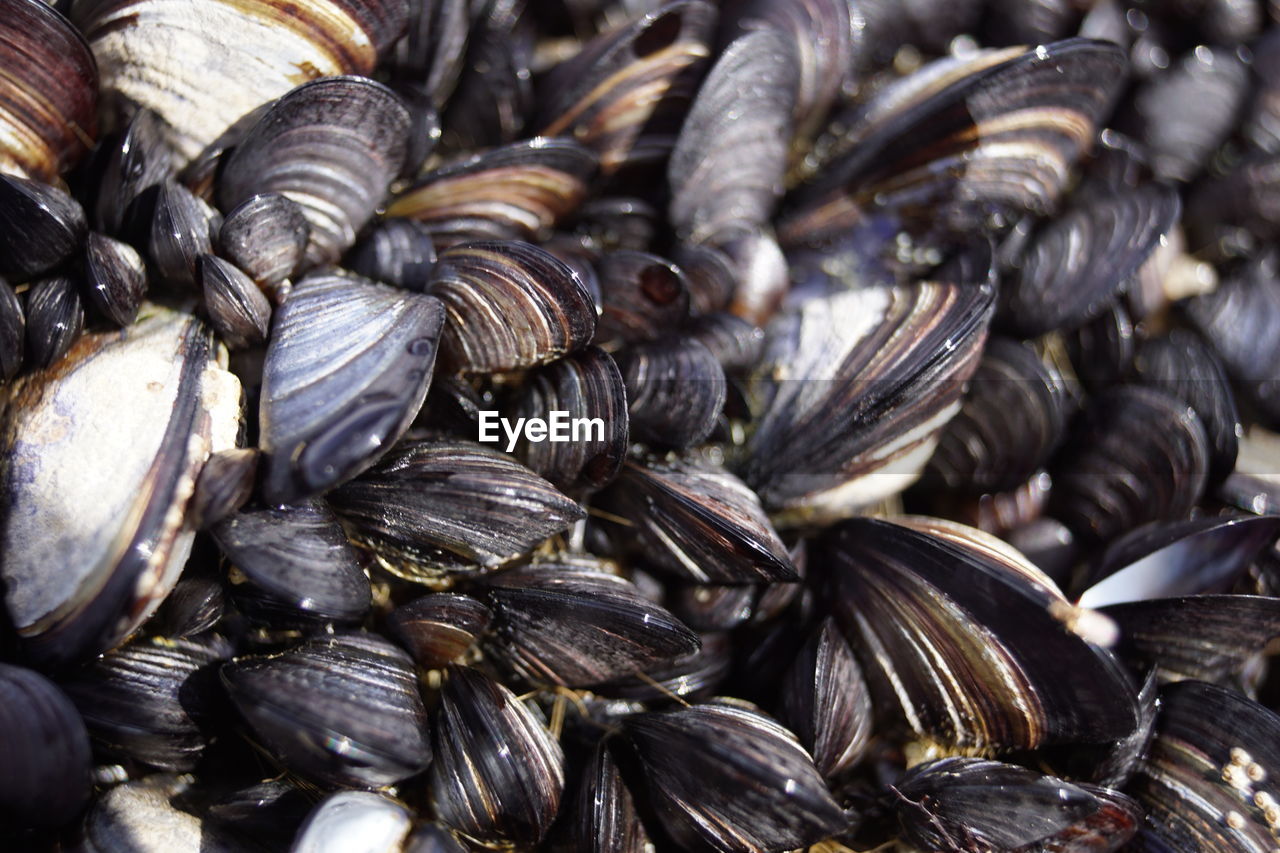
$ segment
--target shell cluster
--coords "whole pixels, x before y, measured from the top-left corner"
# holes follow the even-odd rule
[[[0,849],[92,853],[582,851],[1065,853],[1280,850],[1280,286],[1280,5],[1256,0],[125,0],[0,1]]]

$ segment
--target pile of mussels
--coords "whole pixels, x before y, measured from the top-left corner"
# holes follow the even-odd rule
[[[1280,846],[1280,585],[1280,196],[1280,7],[1257,0],[367,0],[0,0],[0,825],[4,850],[151,851],[927,851],[1278,851]]]

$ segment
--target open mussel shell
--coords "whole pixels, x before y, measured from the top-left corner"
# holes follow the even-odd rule
[[[263,495],[272,504],[289,503],[322,493],[368,468],[404,433],[419,410],[429,387],[445,313],[438,299],[372,282],[360,277],[335,271],[314,274],[301,281],[276,313],[264,364],[260,409],[261,432],[260,445],[264,455]]]
[[[1210,452],[1209,484],[1218,483],[1233,471],[1235,466],[1242,427],[1225,369],[1214,352],[1196,335],[1181,329],[1172,329],[1166,337],[1148,339],[1137,349],[1132,367],[1134,378],[1140,383],[1153,386],[1182,400],[1194,409],[1206,431]]]
[[[669,261],[650,253],[631,250],[620,250],[604,254],[596,265],[601,290],[600,319],[594,343],[605,346],[656,339],[685,322],[689,314],[690,298],[689,285],[682,271]]]
[[[675,338],[634,344],[618,352],[617,361],[625,385],[632,439],[653,445],[681,449],[701,443],[711,435],[723,410],[727,391],[724,371],[715,355],[697,339]]]
[[[804,847],[840,832],[848,824],[842,809],[835,803],[813,762],[791,732],[747,704],[701,704],[669,711],[634,714],[623,721],[625,736],[636,755],[647,784],[648,797],[664,832],[681,850],[780,851]]]
[[[80,248],[87,233],[87,222],[84,211],[78,201],[61,189],[33,180],[0,174],[0,273],[20,281],[50,270],[69,258]]]
[[[813,757],[815,765],[825,778],[830,778],[855,765],[866,751],[870,741],[873,720],[870,694],[856,658],[833,620],[829,618],[807,640],[784,677],[779,717],[789,726]]]
[[[672,193],[669,209],[671,223],[688,241],[699,244],[740,226],[760,226],[768,221],[781,194],[801,70],[794,38],[769,26],[742,35],[726,47],[702,84],[686,118],[668,164],[668,180]]]
[[[17,374],[23,363],[25,348],[25,312],[15,292],[8,282],[0,277],[0,379],[10,380]]]
[[[1231,376],[1257,408],[1259,415],[1272,427],[1280,425],[1280,380],[1275,369],[1280,353],[1280,279],[1264,260],[1223,281],[1213,292],[1193,298],[1185,303],[1186,315],[1219,355]]]
[[[352,633],[320,637],[275,656],[240,658],[223,666],[220,674],[228,692],[255,735],[289,769],[329,786],[376,787],[393,784],[421,772],[431,760],[427,715],[419,692],[413,661],[406,653],[374,635]]]
[[[434,716],[436,757],[428,774],[436,814],[441,821],[469,837],[491,842],[506,841],[525,848],[536,844],[549,829],[558,812],[564,785],[564,757],[559,744],[547,729],[542,717],[504,686],[478,671],[451,665]]]
[[[149,307],[138,322],[122,332],[85,335],[56,370],[35,373],[11,385],[0,441],[4,449],[0,478],[4,520],[0,532],[0,565],[10,615],[32,659],[53,666],[91,656],[113,646],[149,616],[172,587],[192,545],[193,530],[182,515],[200,469],[210,453],[234,447],[240,416],[240,389],[211,333],[189,315]]]
[[[342,791],[330,795],[316,805],[294,838],[290,853],[340,853],[357,849],[369,853],[401,853],[402,844],[414,824],[411,814],[403,804],[384,795],[362,791]]]
[[[1126,191],[1088,194],[1050,221],[1035,236],[1016,265],[1016,274],[1001,282],[999,323],[1028,338],[1057,328],[1077,326],[1101,312],[1125,283],[1135,274],[1178,220],[1180,209],[1179,197],[1172,188],[1158,184],[1150,184]]]
[[[1098,395],[1072,430],[1052,469],[1054,484],[1050,497],[1049,513],[1066,524],[1081,541],[1097,544],[1109,541],[1121,533],[1148,521],[1184,519],[1203,493],[1208,474],[1209,447],[1202,423],[1190,406],[1162,392],[1142,386],[1124,385]]]
[[[754,393],[765,401],[737,469],[771,510],[784,510],[797,521],[840,517],[903,489],[919,476],[947,422],[960,410],[964,385],[979,363],[994,300],[990,289],[922,282],[908,287],[872,288],[808,300],[795,311],[778,316],[766,329],[766,347]]]
[[[717,12],[711,4],[697,0],[681,0],[661,5],[626,26],[599,35],[584,44],[580,51],[548,71],[540,85],[539,113],[534,122],[542,136],[572,136],[599,153],[601,170],[607,176],[628,165],[659,163],[668,154],[697,87],[713,38]]]
[[[323,502],[316,500],[299,504],[240,511],[216,524],[210,532],[234,568],[231,595],[244,615],[274,624],[356,623],[364,616],[371,603],[370,584],[359,566],[355,549],[350,545],[336,516]]]
[[[629,444],[629,422],[626,387],[614,359],[606,352],[593,346],[544,366],[530,375],[512,406],[517,418],[542,418],[552,425],[558,417],[568,418],[571,441],[533,441],[523,432],[515,450],[515,455],[533,470],[561,489],[570,492],[580,489],[594,490],[607,485],[616,475],[625,458]],[[584,428],[577,436],[572,433],[573,423],[584,423]],[[599,419],[600,425],[590,423],[591,419]]]
[[[427,669],[436,669],[458,660],[475,646],[488,629],[493,617],[492,611],[479,599],[456,593],[433,593],[412,600],[394,609],[387,617],[389,630],[413,655],[418,664]]]
[[[336,262],[355,242],[357,234],[384,199],[391,181],[399,175],[406,153],[409,116],[399,97],[383,85],[363,77],[335,77],[316,80],[294,89],[270,107],[233,150],[218,176],[218,199],[228,211],[258,193],[277,192],[298,203],[311,226],[305,262],[314,265]]]
[[[0,60],[8,71],[0,95],[0,172],[50,182],[73,166],[91,147],[97,124],[98,68],[81,32],[49,4],[35,0],[6,0],[0,7]]]
[[[1227,592],[1239,581],[1252,561],[1280,535],[1280,517],[1207,517],[1173,523],[1153,523],[1136,528],[1114,542],[1075,586],[1084,590],[1080,595],[1079,604],[1086,607],[1101,607],[1150,599]]]
[[[429,581],[446,572],[472,572],[493,569],[529,552],[550,536],[564,531],[585,515],[579,506],[530,470],[499,451],[463,440],[405,441],[385,457],[377,466],[331,493],[330,502],[350,528],[354,539],[371,550],[381,565],[393,573],[412,580]]]
[[[947,850],[1068,851],[1101,853],[1118,849],[1136,833],[1144,814],[1138,804],[1120,792],[1069,782],[1015,765],[977,758],[953,757],[916,765],[894,787],[899,799],[893,804],[906,840],[920,850]]]
[[[88,235],[85,243],[84,266],[86,290],[90,301],[100,314],[121,327],[127,326],[135,320],[147,289],[147,277],[145,264],[138,252],[129,244],[95,232]]]
[[[78,0],[72,17],[86,37],[101,70],[103,91],[124,112],[136,107],[149,107],[168,122],[167,142],[185,161],[193,158],[240,118],[306,80],[331,75],[371,73],[379,56],[402,34],[408,17],[404,0],[353,0],[334,7],[295,8],[270,0],[217,0],[204,4],[196,15],[184,0],[139,0],[130,3],[111,0]]]
[[[534,138],[476,154],[425,174],[388,205],[387,216],[416,220],[443,246],[476,239],[534,239],[545,235],[551,228],[576,209],[587,193],[589,181],[596,171],[597,157],[575,140]]]
[[[981,361],[973,375],[961,412],[944,428],[936,451],[929,461],[926,476],[931,483],[974,492],[996,492],[1017,488],[1045,464],[1063,435],[1073,407],[1068,383],[1054,365],[1041,359],[1032,348],[1011,339],[995,337],[987,342]]]
[[[26,304],[26,348],[28,361],[36,368],[48,368],[64,356],[84,332],[85,315],[77,281],[65,276],[56,276],[37,282],[29,291]]]
[[[436,261],[436,251],[430,232],[419,222],[402,218],[392,218],[384,221],[362,239],[347,257],[347,266],[355,272],[368,278],[414,291],[426,291],[431,271]]]
[[[925,75],[923,87],[908,98],[891,91],[867,108],[873,119],[857,124],[865,129],[844,142],[845,152],[828,164],[817,179],[791,193],[779,231],[784,245],[820,242],[885,211],[918,231],[933,230],[967,235],[987,224],[996,211],[1005,221],[1051,212],[1077,159],[1091,144],[1124,79],[1127,61],[1118,45],[1084,39],[1070,39],[1009,56],[1007,52],[975,56],[970,73]]]
[[[1280,774],[1280,716],[1234,691],[1194,681],[1187,681],[1162,688],[1156,731],[1147,756],[1129,789],[1148,814],[1134,848],[1142,851],[1185,850],[1272,850],[1275,846],[1276,809],[1280,796],[1275,783]]]
[[[246,199],[228,213],[223,222],[218,235],[219,250],[257,283],[277,302],[283,301],[282,285],[300,266],[309,240],[310,226],[302,208],[287,196],[276,193],[263,193]]]
[[[195,277],[203,293],[205,311],[211,324],[229,347],[241,349],[265,343],[270,329],[271,304],[253,280],[231,263],[214,255],[201,255],[196,260]]]
[[[5,756],[6,771],[0,779],[0,820],[16,820],[20,824],[57,825],[66,823],[79,813],[89,797],[91,759],[89,739],[82,717],[65,693],[39,673],[6,663],[0,663],[0,750]]]
[[[62,682],[62,686],[82,714],[100,761],[136,761],[159,769],[180,771],[193,769],[209,741],[201,726],[210,722],[222,696],[213,670],[216,664],[231,657],[231,644],[214,634],[198,639],[142,638],[111,651]]]
[[[1137,691],[1112,655],[1075,633],[1082,618],[1047,578],[1006,545],[975,530],[948,522],[904,519],[908,526],[868,518],[843,522],[827,536],[825,553],[831,564],[831,598],[838,623],[862,656],[873,693],[882,705],[898,706],[909,727],[944,743],[983,748],[1033,748],[1052,743],[1098,743],[1121,739],[1137,728]]]
[[[594,685],[653,668],[697,651],[700,645],[697,636],[663,608],[645,598],[632,582],[608,571],[609,566],[587,558],[566,558],[506,571],[486,579],[484,596],[494,613],[495,641],[487,645],[488,651],[515,674],[529,683],[577,687]]]
[[[756,496],[741,480],[718,465],[695,456],[627,461],[611,487],[599,495],[599,506],[620,519],[609,532],[621,542],[632,546],[646,565],[652,565],[685,580],[700,583],[732,584],[793,581],[799,578],[784,546]]]
[[[588,345],[595,330],[596,314],[593,300],[574,271],[545,250],[524,242],[483,241],[456,245],[440,253],[428,290],[445,304],[447,320],[442,343],[442,356],[451,369],[468,373],[490,373],[535,367]]]

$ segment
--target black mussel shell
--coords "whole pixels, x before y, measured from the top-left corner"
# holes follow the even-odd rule
[[[145,264],[138,252],[130,245],[95,232],[88,235],[85,246],[84,274],[88,298],[100,314],[121,327],[131,324],[136,318],[147,289],[147,277]]]
[[[989,340],[971,380],[961,412],[944,428],[937,448],[926,469],[927,483],[978,493],[1004,491],[1017,488],[1045,464],[1064,434],[1073,406],[1067,381],[1053,365],[1041,359],[1032,348],[1006,337]]]
[[[355,272],[373,280],[416,291],[425,291],[429,283],[431,271],[436,261],[436,252],[430,232],[420,223],[405,218],[392,218],[384,221],[360,241],[348,256],[347,266]]]
[[[624,732],[643,769],[650,801],[665,833],[685,850],[780,851],[804,847],[840,832],[848,824],[845,815],[833,799],[813,762],[791,732],[749,706],[725,704],[701,704],[670,711],[635,714],[624,720]]]
[[[987,748],[1033,748],[1052,743],[1098,743],[1121,739],[1132,732],[1138,724],[1137,690],[1112,656],[1077,633],[1083,616],[1031,564],[998,540],[953,523],[924,519],[909,521],[910,527],[867,518],[843,522],[827,536],[825,552],[831,567],[831,595],[838,623],[863,656],[870,685],[879,702],[897,704],[911,729],[949,744]]]
[[[579,207],[572,224],[573,232],[580,237],[583,246],[607,252],[621,250],[647,251],[653,242],[662,222],[660,212],[642,198],[627,196],[607,196],[587,200]]]
[[[531,66],[534,57],[535,33],[533,18],[524,0],[488,0],[471,9],[464,64],[443,119],[443,145],[451,149],[472,149],[511,142],[522,134],[534,105]]]
[[[32,180],[0,174],[0,274],[20,281],[50,270],[69,258],[81,247],[88,228],[84,211],[77,201],[61,189]]]
[[[250,196],[229,212],[223,222],[218,236],[219,248],[223,254],[251,277],[277,302],[283,301],[282,285],[301,265],[309,240],[310,226],[302,208],[287,196],[274,192]]]
[[[89,797],[91,760],[89,739],[81,716],[66,694],[43,676],[20,667],[0,662],[0,751],[5,755],[5,773],[0,776],[0,816],[23,824],[56,825],[66,823],[78,814]]]
[[[564,531],[585,515],[579,506],[540,477],[506,455],[482,445],[458,440],[403,442],[371,470],[333,492],[329,500],[352,530],[353,539],[371,549],[385,569],[406,578],[427,581],[446,572],[473,572],[494,569],[530,551],[547,538]]]
[[[766,329],[766,348],[753,392],[765,401],[737,469],[771,510],[788,510],[799,519],[839,517],[902,489],[919,476],[944,425],[960,410],[964,385],[978,365],[994,301],[992,291],[980,287],[923,283],[900,288],[872,288],[807,300],[798,310],[778,316]]]
[[[286,848],[313,807],[312,797],[292,781],[278,780],[267,780],[220,795],[207,806],[206,819],[238,834],[258,841],[267,846],[275,845],[281,849]]]
[[[334,513],[321,501],[236,512],[213,526],[210,533],[239,574],[233,573],[231,593],[239,609],[246,615],[272,624],[353,623],[360,621],[371,604],[370,584],[359,566],[357,557]]]
[[[632,439],[653,445],[681,449],[702,443],[711,435],[723,410],[727,391],[724,371],[714,353],[698,340],[686,338],[673,338],[634,344],[618,352],[617,361],[625,385]]]
[[[192,524],[199,529],[208,528],[240,509],[250,500],[255,486],[260,452],[252,448],[237,448],[212,454],[202,469],[195,486],[195,491],[187,511]]]
[[[1137,350],[1133,364],[1133,375],[1138,382],[1155,387],[1182,400],[1195,410],[1205,428],[1211,451],[1209,475],[1209,485],[1216,484],[1232,472],[1235,466],[1242,429],[1231,389],[1223,366],[1215,354],[1198,336],[1181,329],[1173,329],[1166,337],[1148,339]]]
[[[535,138],[476,154],[423,175],[388,206],[387,215],[415,220],[440,244],[451,245],[467,240],[488,239],[530,240],[541,237],[576,208],[587,193],[589,181],[596,171],[597,161],[593,153],[574,140]]]
[[[452,831],[441,825],[433,823],[419,825],[406,840],[402,848],[402,853],[468,853],[468,848],[463,845]],[[462,1],[455,4],[462,7]]]
[[[644,562],[690,582],[727,584],[791,581],[799,579],[788,553],[756,496],[742,481],[718,465],[692,456],[667,460],[627,461],[611,487],[600,495],[599,506],[621,519],[610,532],[622,542],[633,544]]]
[[[197,286],[196,267],[198,258],[213,252],[212,239],[221,223],[217,221],[217,213],[185,186],[173,181],[167,181],[159,187],[152,220],[148,248],[149,258],[160,278],[174,285]]]
[[[762,587],[756,585],[677,584],[669,583],[664,601],[674,615],[695,631],[729,631],[751,620]],[[781,584],[785,586],[794,588],[795,584]]]
[[[468,373],[487,373],[522,369],[546,363],[588,345],[595,330],[595,309],[592,299],[573,270],[546,251],[526,242],[492,242],[461,243],[440,253],[428,291],[445,303],[447,320],[442,343],[442,355],[452,369]]]
[[[1135,274],[1178,220],[1180,209],[1179,197],[1172,188],[1158,184],[1149,184],[1135,189],[1087,195],[1050,221],[1035,236],[1016,265],[1016,273],[1000,283],[1001,308],[997,322],[1026,338],[1058,328],[1078,326],[1104,310],[1118,290]]]
[[[536,713],[505,687],[476,670],[451,665],[434,717],[436,757],[428,774],[436,815],[441,821],[465,835],[485,841],[508,841],[520,846],[532,846],[547,832],[559,809],[564,783],[564,758],[559,744]]]
[[[9,380],[16,376],[23,363],[25,347],[25,314],[22,305],[12,287],[4,279],[0,278],[0,379]]]
[[[689,107],[708,56],[717,14],[712,4],[694,0],[665,3],[624,27],[602,33],[584,44],[580,51],[548,71],[539,85],[539,113],[535,121],[541,135],[574,137],[599,153],[601,171],[607,176],[626,166],[660,163],[670,153],[677,131]]]
[[[689,315],[689,284],[680,268],[671,262],[652,254],[622,249],[602,256],[595,268],[600,278],[600,324],[596,330],[595,343],[606,346],[652,340],[670,333],[672,329],[683,324]]]
[[[305,261],[312,265],[336,262],[355,242],[357,234],[384,199],[391,181],[400,173],[406,154],[409,115],[399,97],[386,87],[366,77],[326,77],[305,83],[279,99],[261,116],[228,157],[218,180],[218,198],[224,209],[231,210],[257,193],[282,193],[298,204],[311,227]]]
[[[1128,789],[1146,810],[1147,816],[1134,848],[1141,851],[1193,850],[1270,850],[1274,848],[1278,798],[1275,779],[1280,778],[1280,716],[1236,692],[1193,680],[1165,686],[1161,691],[1156,733],[1142,767]]]
[[[209,631],[222,619],[227,609],[222,573],[210,567],[187,566],[180,580],[148,623],[148,631],[160,637],[175,638],[192,638]]]
[[[1116,300],[1099,315],[1066,335],[1069,361],[1076,375],[1088,390],[1098,392],[1129,379],[1136,348],[1133,320],[1121,300]]]
[[[650,848],[651,842],[637,811],[633,796],[627,787],[607,740],[600,742],[582,772],[576,797],[567,804],[567,812],[558,826],[562,826],[563,849],[601,853],[641,853]]]
[[[923,850],[1012,851],[1076,851],[1084,853],[1116,850],[1135,834],[1143,815],[1139,805],[1118,792],[1073,783],[1018,766],[977,758],[952,757],[916,765],[895,785],[897,814],[906,840]]]
[[[1108,542],[1121,533],[1148,521],[1184,519],[1202,494],[1208,477],[1209,449],[1203,425],[1191,407],[1159,390],[1127,384],[1098,395],[1073,428],[1052,469],[1054,484],[1050,497],[1049,513],[1066,524],[1080,541],[1096,544]]]
[[[365,633],[320,637],[276,656],[239,658],[223,666],[220,674],[229,694],[259,740],[291,770],[328,785],[359,787],[388,786],[421,772],[431,760],[427,713],[420,696],[412,658],[386,641]]]
[[[341,791],[329,795],[315,806],[295,835],[290,850],[296,853],[336,853],[358,849],[376,853],[389,853],[400,850],[413,825],[413,816],[406,806],[386,795],[365,791]]]
[[[779,715],[813,757],[815,765],[826,779],[854,766],[866,752],[872,732],[872,708],[870,695],[860,667],[847,643],[832,619],[828,618],[807,640],[783,678]]]
[[[732,301],[737,285],[737,273],[734,260],[724,250],[708,245],[695,245],[680,243],[672,251],[672,259],[685,274],[691,311],[696,314],[725,311]]]
[[[195,274],[196,280],[203,292],[205,312],[211,324],[230,348],[244,348],[261,344],[266,342],[270,326],[271,306],[267,298],[254,281],[231,263],[213,255],[203,255],[197,258]]]
[[[732,647],[729,633],[707,633],[700,636],[701,647],[697,652],[684,656],[669,664],[653,667],[649,671],[595,687],[593,691],[605,696],[649,702],[666,702],[675,697],[690,699],[710,697],[730,675]]]
[[[495,640],[486,647],[497,660],[527,682],[575,687],[590,686],[663,665],[699,650],[698,637],[662,607],[646,599],[632,582],[608,571],[608,566],[587,558],[565,558],[502,572],[485,580],[485,597],[494,613]]]
[[[231,644],[214,634],[198,639],[147,638],[137,640],[111,651],[62,682],[62,686],[82,714],[100,761],[137,761],[158,769],[179,771],[193,769],[210,740],[203,730],[221,708],[221,692],[214,673],[215,665],[231,657]]]
[[[112,145],[98,185],[95,215],[97,226],[109,234],[119,235],[130,225],[129,218],[137,213],[130,207],[147,190],[173,178],[177,169],[176,156],[165,141],[169,130],[164,120],[150,109],[142,108],[136,111],[119,137]]]
[[[556,418],[566,417],[570,441],[532,441],[524,431],[514,449],[516,456],[533,470],[561,489],[571,493],[577,489],[597,489],[606,485],[615,477],[625,458],[630,440],[626,387],[614,359],[601,349],[592,346],[547,365],[530,374],[522,390],[511,406],[514,418],[541,418],[553,426]],[[575,423],[583,428],[575,435]]]
[[[387,617],[388,630],[412,655],[420,666],[427,669],[436,669],[458,660],[472,648],[488,630],[494,615],[483,602],[470,596],[456,593],[433,593],[410,601],[395,608]]]
[[[264,365],[260,404],[261,446],[264,456],[263,494],[271,504],[289,503],[325,492],[371,466],[408,428],[427,394],[446,313],[439,301],[432,297],[370,282],[353,274],[317,273],[301,281],[276,313]]]
[[[58,276],[37,282],[28,293],[26,305],[26,344],[27,358],[34,367],[46,369],[64,356],[84,331],[85,316],[77,282],[66,276]]]
[[[763,353],[765,338],[764,331],[743,319],[725,312],[714,312],[697,315],[689,322],[684,331],[687,336],[701,342],[711,350],[728,375],[746,375],[756,364]]]

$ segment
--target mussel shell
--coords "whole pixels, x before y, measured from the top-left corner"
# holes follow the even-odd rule
[[[0,8],[0,55],[7,72],[0,98],[0,172],[52,182],[87,153],[97,129],[98,68],[81,32],[49,4],[35,0],[6,0]]]
[[[592,299],[573,270],[544,250],[525,242],[491,242],[462,243],[441,252],[428,291],[445,303],[447,322],[442,343],[442,354],[451,368],[468,373],[486,373],[522,369],[543,364],[587,345],[595,330],[595,309]]]
[[[600,320],[593,342],[605,346],[656,339],[684,322],[688,316],[690,301],[688,282],[680,269],[661,257],[645,252],[621,250],[604,254],[596,266],[601,288]]]
[[[176,155],[168,146],[167,135],[170,131],[166,122],[150,109],[140,108],[133,115],[117,139],[113,137],[97,188],[97,200],[94,212],[97,227],[115,236],[128,228],[138,215],[134,202],[149,189],[174,177],[177,168]]]
[[[429,231],[420,223],[408,219],[392,218],[384,221],[362,239],[348,256],[347,265],[353,271],[368,278],[414,291],[426,291],[431,271],[436,261],[436,251]]]
[[[324,492],[369,468],[405,432],[422,404],[430,384],[445,312],[436,298],[378,284],[348,273],[315,273],[300,282],[277,313],[265,359],[260,407],[260,446],[264,456],[263,494],[271,504],[289,503]]]
[[[70,257],[79,249],[87,232],[87,221],[82,206],[63,190],[32,180],[0,174],[0,274],[23,280],[51,269]]]
[[[220,172],[217,195],[224,209],[230,210],[256,194],[272,192],[284,195],[298,204],[311,227],[305,261],[311,265],[334,263],[355,243],[356,235],[386,196],[389,184],[400,173],[406,154],[409,114],[398,97],[384,86],[364,77],[327,77],[304,84],[277,100],[238,143]]]
[[[654,240],[661,225],[661,216],[658,210],[642,198],[627,196],[606,196],[588,200],[579,207],[573,222],[574,233],[581,237],[584,245],[606,252],[627,249],[637,251],[647,251]]]
[[[651,669],[697,651],[700,646],[697,636],[663,608],[646,599],[630,581],[609,572],[595,561],[562,559],[509,570],[485,579],[485,597],[494,613],[495,642],[487,645],[489,652],[519,677],[530,683],[577,687],[589,686]]]
[[[737,284],[737,272],[734,259],[723,250],[710,245],[697,245],[680,243],[672,251],[672,259],[685,274],[691,313],[702,314],[726,310],[733,298]]]
[[[213,252],[213,236],[220,226],[217,212],[185,186],[173,181],[167,181],[160,186],[156,197],[148,247],[149,258],[160,278],[175,285],[191,287],[199,284],[196,274],[197,258]]]
[[[202,255],[197,258],[195,276],[203,292],[205,311],[212,325],[230,348],[244,348],[265,343],[270,329],[271,306],[267,298],[254,281],[231,263],[214,255]]]
[[[88,799],[90,790],[90,752],[89,739],[81,716],[68,697],[54,684],[39,674],[7,663],[0,663],[0,749],[6,757],[6,771],[0,779],[0,817],[18,821],[20,825],[57,825],[65,823],[79,813]]]
[[[428,773],[437,818],[465,835],[485,841],[508,841],[521,846],[533,846],[546,833],[557,814],[564,785],[563,752],[541,719],[506,687],[475,670],[451,665],[434,718],[436,757]]]
[[[492,611],[481,601],[468,595],[452,593],[433,593],[410,601],[394,609],[387,617],[388,629],[413,655],[419,665],[428,669],[440,668],[459,659],[471,649],[487,631],[493,617]]]
[[[180,809],[175,803],[192,791],[192,776],[185,774],[157,773],[111,787],[94,800],[86,814],[77,842],[80,849],[88,853],[233,853],[244,849],[244,840],[228,831],[226,827]]]
[[[1066,341],[1071,367],[1086,389],[1097,392],[1129,379],[1136,350],[1135,331],[1133,321],[1122,300],[1117,299],[1093,319],[1067,334]]]
[[[439,243],[450,245],[470,239],[533,239],[541,236],[573,210],[587,194],[588,182],[596,171],[596,155],[571,139],[534,138],[476,154],[423,175],[388,206],[387,215],[418,220]]]
[[[469,149],[509,143],[521,136],[533,106],[532,65],[535,46],[534,23],[525,0],[484,0],[472,9],[463,68],[443,118],[443,144],[448,148]]]
[[[25,348],[25,315],[21,302],[8,282],[0,277],[0,379],[10,380],[17,374],[22,365]]]
[[[763,355],[765,336],[762,330],[744,319],[725,312],[701,313],[694,317],[685,328],[684,333],[690,337],[703,343],[716,357],[728,375],[747,375]]]
[[[131,245],[95,232],[89,234],[86,240],[84,266],[87,292],[90,301],[99,312],[112,322],[122,327],[127,326],[135,320],[147,289],[146,267],[141,257]]]
[[[540,417],[550,422],[554,412],[566,412],[569,419],[600,418],[604,429],[588,428],[581,440],[531,442],[524,433],[515,449],[516,456],[533,470],[567,493],[580,489],[599,489],[613,480],[626,457],[630,437],[626,386],[613,358],[601,349],[592,346],[540,368],[529,376],[513,406],[515,418]]]
[[[793,581],[799,579],[788,553],[756,496],[741,480],[719,466],[692,456],[667,460],[654,459],[627,461],[611,487],[600,495],[598,505],[627,523],[610,532],[624,542],[632,543],[645,563],[692,582],[730,584]]]
[[[1155,736],[1141,770],[1128,788],[1148,813],[1134,848],[1144,851],[1179,849],[1210,850],[1270,850],[1275,846],[1274,826],[1269,809],[1276,798],[1275,781],[1280,763],[1276,748],[1280,741],[1280,716],[1232,690],[1188,680],[1162,689]]]
[[[282,301],[281,284],[299,268],[309,241],[310,227],[302,208],[287,196],[275,193],[264,193],[247,198],[226,215],[217,238],[220,251],[266,290],[276,302]]]
[[[724,371],[715,355],[697,339],[675,338],[634,344],[622,350],[616,357],[625,387],[632,438],[653,445],[681,449],[701,443],[711,435],[723,410],[727,392]]]
[[[412,828],[413,820],[409,810],[402,804],[384,795],[362,791],[342,791],[330,795],[316,805],[294,838],[290,853],[342,853],[357,849],[366,853],[400,853],[401,845]]]
[[[1160,391],[1141,386],[1121,385],[1095,398],[1082,419],[1074,425],[1053,469],[1054,487],[1050,497],[1050,514],[1064,522],[1081,541],[1098,544],[1147,521],[1184,519],[1204,491],[1208,473],[1209,448],[1202,423],[1190,406]]]
[[[220,365],[225,358],[206,329],[190,316],[151,307],[135,325],[114,334],[84,336],[57,369],[35,374],[11,386],[3,430],[4,464],[0,479],[5,507],[0,562],[10,615],[34,659],[56,664],[91,656],[112,646],[142,623],[171,589],[191,547],[193,533],[182,512],[207,455],[234,446],[240,414],[238,381]],[[54,583],[47,569],[50,565],[63,566]]]
[[[371,549],[384,568],[408,579],[429,580],[445,572],[472,572],[493,569],[524,554],[584,516],[582,509],[537,475],[501,452],[471,442],[448,440],[403,442],[371,470],[336,490],[329,499],[351,529],[354,540]]]
[[[85,316],[77,282],[65,275],[41,280],[31,288],[26,301],[26,347],[28,360],[37,368],[49,368],[68,352],[84,331]]]
[[[202,469],[196,484],[188,514],[194,527],[203,529],[217,523],[238,510],[250,500],[255,486],[260,452],[251,448],[236,448],[212,454]]]
[[[158,638],[140,639],[113,650],[63,682],[62,686],[82,714],[100,761],[134,760],[164,770],[193,770],[209,741],[201,726],[209,724],[220,707],[221,694],[212,670],[216,664],[231,657],[231,644],[216,635],[196,640]]]
[[[221,574],[214,571],[188,566],[177,584],[148,624],[148,630],[154,632],[155,636],[181,639],[195,637],[212,629],[222,618],[226,611],[226,599]]]
[[[183,160],[191,160],[245,114],[282,95],[302,81],[330,75],[371,73],[379,56],[402,34],[408,17],[405,0],[350,0],[331,6],[300,7],[277,0],[217,0],[203,4],[196,15],[185,0],[81,0],[75,4],[74,19],[92,48],[102,74],[102,90],[122,112],[147,106],[168,122],[167,142]]]
[[[702,704],[670,711],[635,714],[624,720],[625,736],[634,749],[647,782],[648,795],[664,831],[681,849],[735,851],[790,850],[813,844],[842,830],[848,822],[810,759],[793,734],[753,708],[727,704]]]
[[[250,617],[276,624],[325,622],[354,623],[360,621],[371,604],[370,584],[358,564],[357,557],[334,513],[319,500],[300,504],[240,511],[217,523],[210,532],[227,558],[246,580],[230,588],[240,610]]]
[[[229,694],[256,735],[289,769],[327,785],[372,788],[392,784],[421,772],[432,759],[427,714],[419,693],[412,658],[386,641],[368,634],[342,634],[317,638],[277,656],[240,658],[223,666],[220,674]]]
[[[566,846],[572,849],[597,853],[643,853],[652,844],[637,811],[634,799],[622,776],[607,740],[601,740],[582,772],[575,799],[570,802],[565,824]]]
[[[853,767],[867,750],[872,732],[872,705],[869,691],[856,659],[833,619],[828,618],[807,640],[784,677],[779,718],[788,725],[812,756],[816,767],[826,779]]]
[[[841,523],[829,533],[825,553],[831,564],[832,597],[838,622],[862,654],[873,693],[880,703],[897,703],[911,729],[950,744],[988,748],[1033,748],[1052,743],[1097,743],[1124,738],[1138,726],[1136,689],[1110,654],[1070,630],[1071,606],[1042,574],[1004,544],[959,525],[922,519],[908,526],[870,519],[856,519]]]

